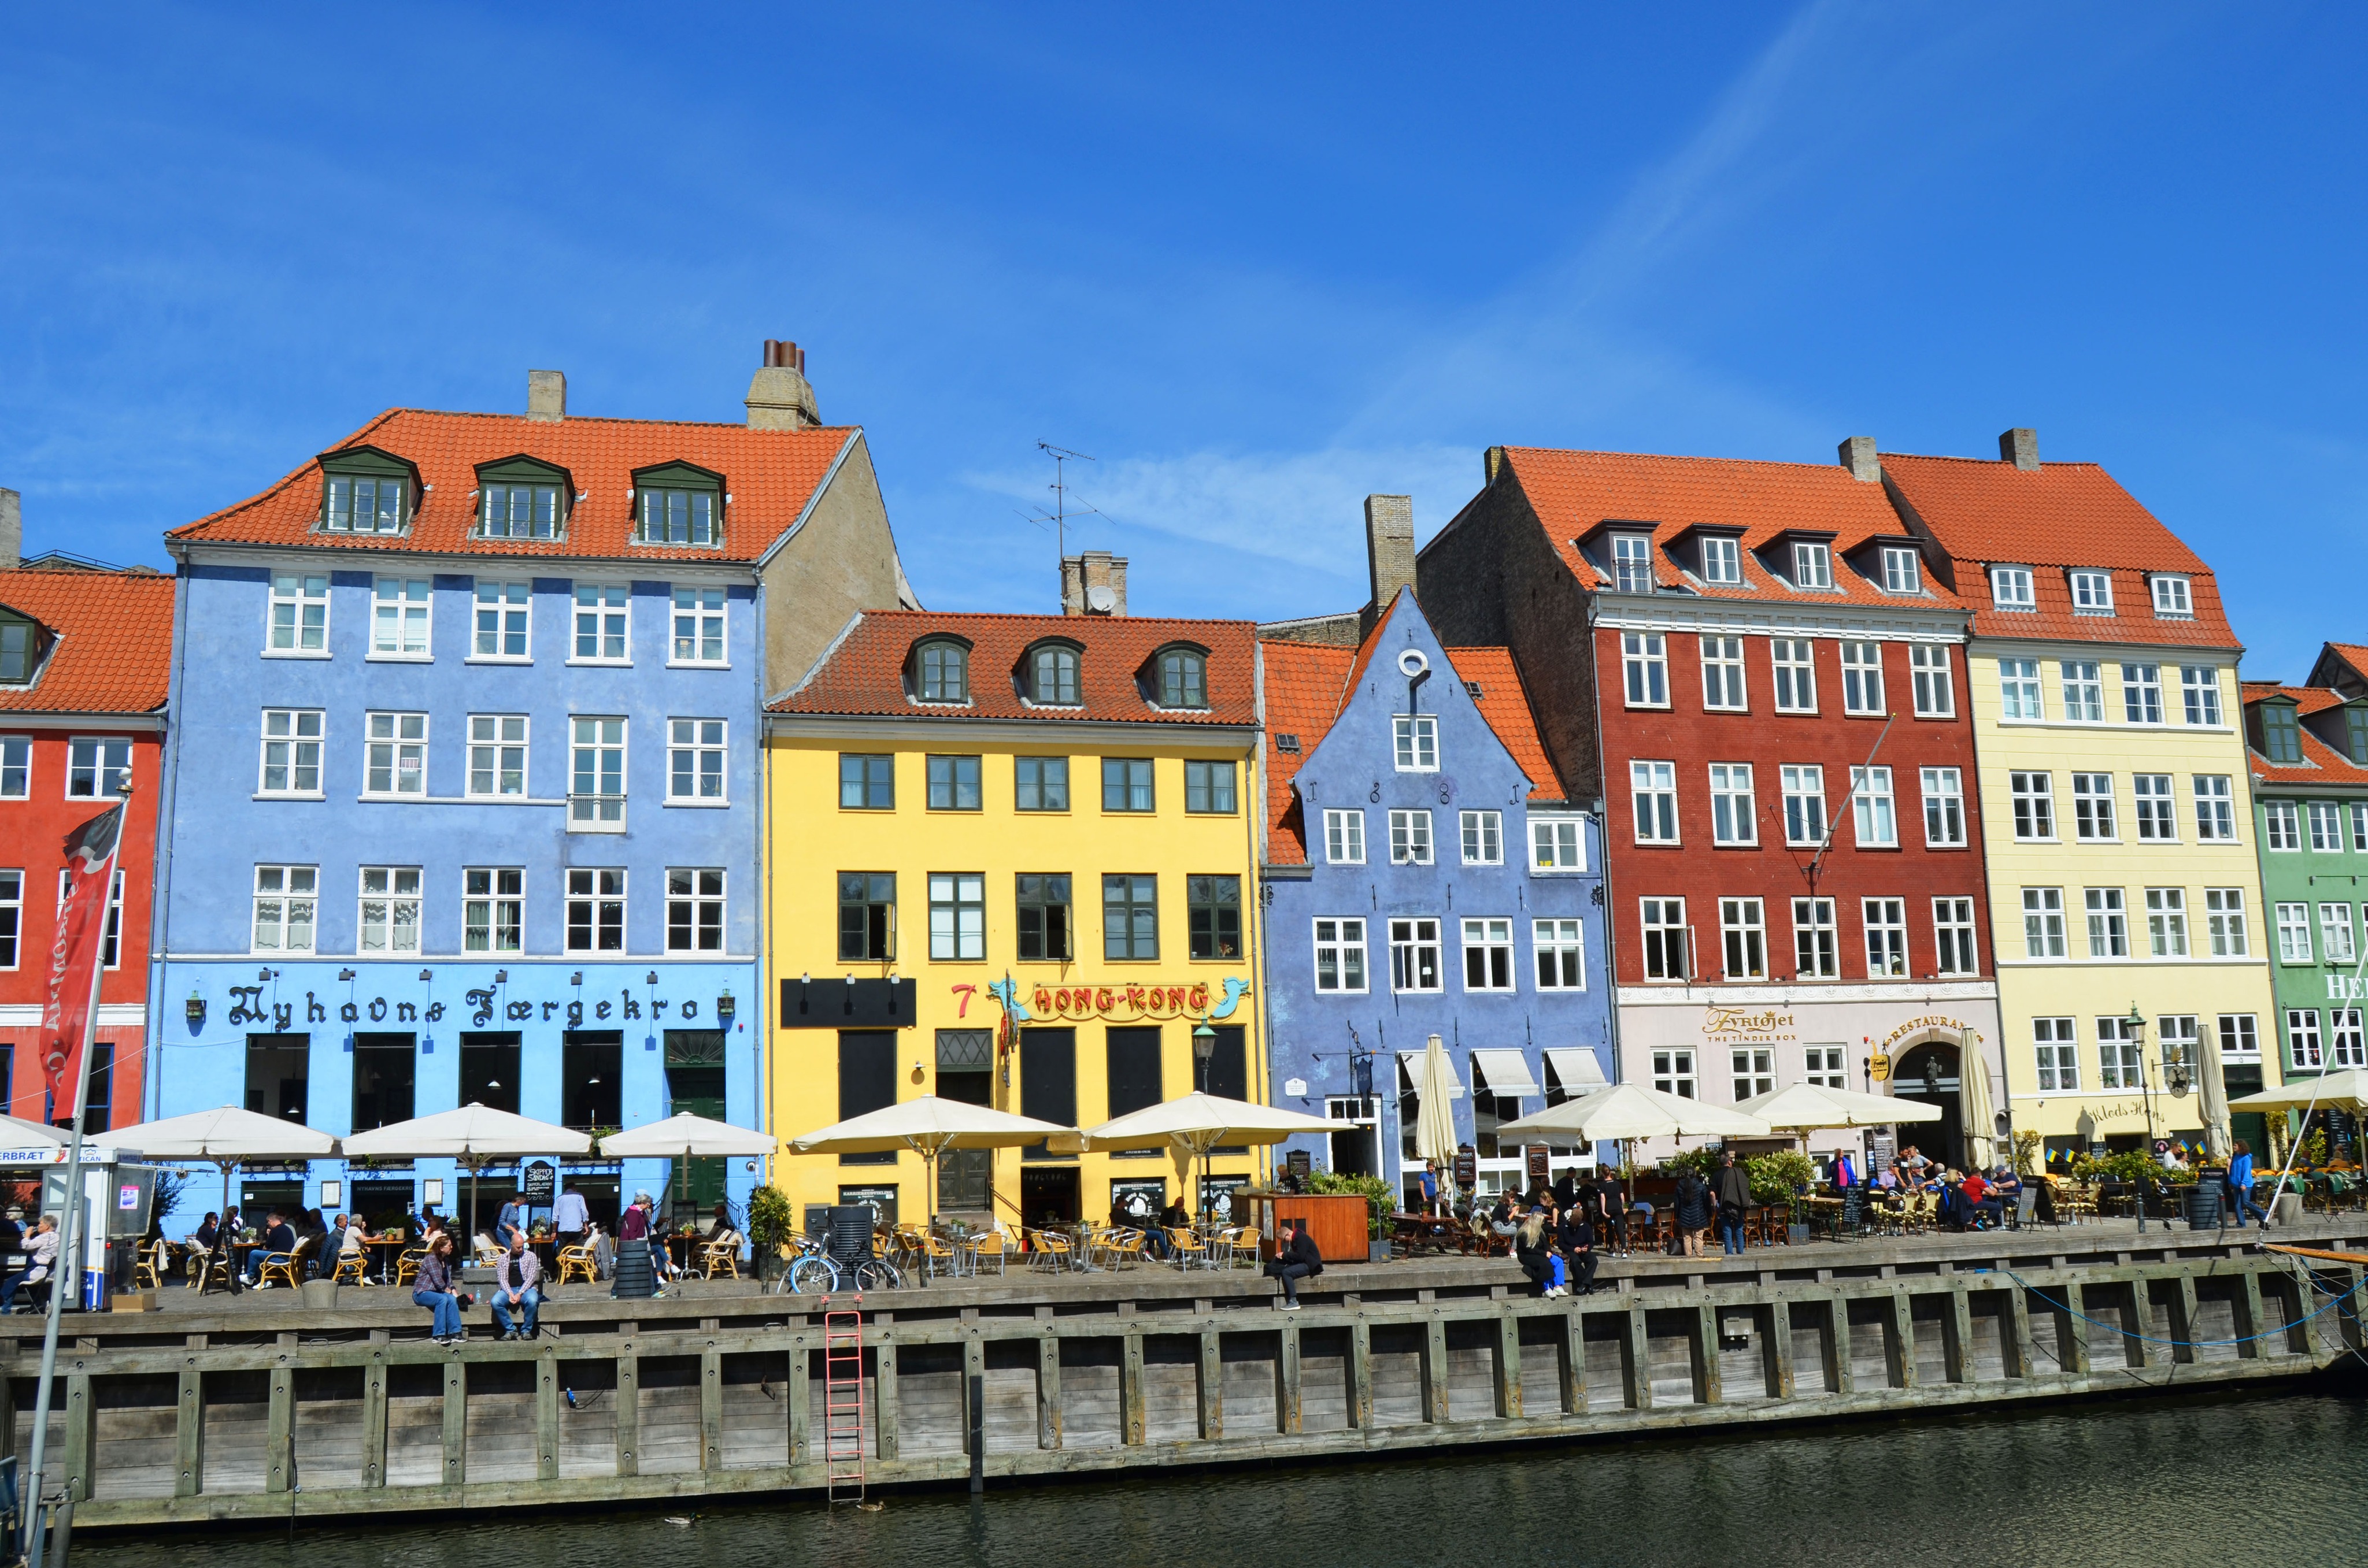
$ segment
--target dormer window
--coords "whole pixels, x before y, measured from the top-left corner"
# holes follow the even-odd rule
[[[1921,592],[1919,554],[1913,547],[1885,546],[1881,551],[1882,585],[1886,592],[1896,594],[1917,594]]]
[[[322,527],[325,531],[370,535],[401,533],[408,520],[408,506],[416,488],[416,473],[406,461],[373,449],[362,448],[328,455],[321,460],[325,480]]]
[[[1076,706],[1080,704],[1079,655],[1074,647],[1048,645],[1037,649],[1030,655],[1027,673],[1030,699],[1042,706]]]
[[[1159,654],[1156,668],[1159,707],[1195,710],[1207,708],[1204,654],[1193,649],[1172,649]]]
[[[2028,568],[2018,566],[1993,566],[1990,571],[1994,608],[2009,610],[2033,610],[2035,607],[2032,573]]]
[[[1739,585],[1743,580],[1740,560],[1740,544],[1738,539],[1724,536],[1706,536],[1701,541],[1702,578],[1707,585]]]
[[[478,536],[489,539],[553,540],[563,538],[573,496],[572,482],[564,471],[535,460],[519,458],[484,466],[479,472]]]
[[[672,463],[634,474],[635,541],[645,544],[700,547],[720,545],[723,499],[722,476],[687,463]]]
[[[1801,589],[1831,589],[1833,583],[1829,545],[1822,542],[1795,542],[1793,552],[1794,586]]]
[[[2082,570],[2069,573],[2069,584],[2074,608],[2077,613],[2102,615],[2113,614],[2111,577],[2107,572]]]
[[[13,617],[0,617],[0,685],[19,686],[29,684],[37,668],[41,642],[41,629],[37,621]]]
[[[2368,707],[2356,704],[2346,709],[2347,756],[2356,766],[2368,767]],[[5,653],[0,652],[0,670],[5,670]],[[5,643],[0,643],[0,650],[5,650]]]
[[[2189,619],[2193,615],[2190,580],[2186,575],[2157,574],[2149,579],[2155,612],[2160,618]]]
[[[1648,536],[1622,534],[1612,537],[1612,551],[1614,585],[1617,591],[1624,593],[1649,594],[1655,589],[1650,560],[1651,542]]]
[[[2272,764],[2299,765],[2303,759],[2296,708],[2290,702],[2271,701],[2260,706],[2263,756]]]
[[[916,665],[917,688],[920,701],[935,703],[965,704],[969,701],[968,649],[959,643],[942,641],[927,642],[920,646]]]

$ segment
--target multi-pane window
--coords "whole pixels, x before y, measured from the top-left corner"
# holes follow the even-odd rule
[[[1838,941],[1835,900],[1824,897],[1793,897],[1791,902],[1795,949],[1795,979],[1833,979],[1838,977]]]
[[[894,756],[889,755],[839,754],[839,799],[842,809],[893,810],[894,806]]]
[[[1654,587],[1650,557],[1651,542],[1647,535],[1614,535],[1612,542],[1613,578],[1616,591],[1623,593],[1650,594]]]
[[[2354,852],[2368,853],[2368,801],[2355,801],[2350,806],[2351,846]],[[6,795],[7,786],[0,783],[0,795]],[[0,778],[15,777],[0,768]],[[12,758],[17,754],[11,752],[6,755]],[[18,741],[0,744],[17,744]]]
[[[727,663],[725,592],[723,587],[676,585],[672,592],[672,627],[671,663],[722,665]],[[949,650],[959,656],[962,651],[956,646]],[[958,696],[945,700],[962,700]]]
[[[359,872],[359,947],[362,953],[415,953],[419,950],[421,872],[417,868],[364,867]]]
[[[2221,696],[2217,670],[2208,666],[2181,666],[2181,683],[2185,722],[2191,725],[2219,725],[2222,718]]]
[[[2094,661],[2063,661],[2061,668],[2065,717],[2067,722],[2100,723],[2103,720],[2103,687],[2100,665]]]
[[[1463,811],[1459,813],[1463,863],[1469,865],[1499,865],[1503,862],[1501,812],[1497,811]]]
[[[1049,646],[1037,649],[1030,662],[1030,699],[1035,704],[1052,706],[1075,706],[1080,704],[1079,657],[1075,648]]]
[[[2289,701],[2266,701],[2257,707],[2262,732],[2262,753],[2270,762],[2293,766],[2302,761],[2302,749],[2296,708]]]
[[[1640,928],[1643,939],[1645,978],[1652,980],[1684,980],[1690,978],[1689,938],[1683,899],[1646,898],[1640,901]]]
[[[1885,591],[1910,595],[1920,591],[1919,556],[1913,548],[1886,546],[1881,550],[1882,580]]]
[[[1709,784],[1713,809],[1713,842],[1720,845],[1743,846],[1756,844],[1756,809],[1751,764],[1713,764],[1709,766]]]
[[[482,488],[482,535],[490,538],[550,540],[556,537],[562,510],[561,487],[552,483],[485,483]]]
[[[1178,649],[1163,653],[1158,660],[1157,676],[1160,707],[1171,709],[1201,709],[1206,707],[1205,659],[1197,651]]]
[[[1954,710],[1951,649],[1945,646],[1913,644],[1909,648],[1915,715],[1919,718],[1953,718]]]
[[[2075,773],[2070,777],[2076,836],[2080,841],[2111,841],[2116,838],[2112,775],[2106,773]]]
[[[1184,766],[1185,780],[1185,809],[1188,813],[1233,814],[1236,808],[1235,765],[1231,761],[1187,761]]]
[[[1740,562],[1740,541],[1736,538],[1725,536],[1706,536],[1700,540],[1702,575],[1706,583],[1733,585],[1743,582]]]
[[[2324,960],[2331,965],[2354,963],[2358,957],[2351,903],[2321,903],[2317,905],[2318,924]]]
[[[1725,978],[1731,980],[1765,979],[1767,971],[1763,902],[1757,898],[1722,898],[1719,902]]]
[[[2267,849],[2273,851],[2294,851],[2300,848],[2299,816],[2294,803],[2287,801],[2274,801],[2264,803],[2264,843]]]
[[[1794,584],[1797,588],[1815,590],[1831,589],[1833,584],[1829,546],[1821,542],[1796,542],[1793,549]]]
[[[2132,724],[2159,725],[2164,722],[2159,665],[2145,664],[2124,664],[2121,666],[2125,721]]]
[[[2205,906],[2211,955],[2216,957],[2246,957],[2249,950],[2246,907],[2243,890],[2233,888],[2205,889]]]
[[[838,958],[843,961],[886,960],[895,957],[895,878],[893,872],[839,872],[837,877],[839,922]]]
[[[2274,912],[2280,960],[2283,962],[2307,964],[2316,962],[2309,905],[2305,903],[2281,902],[2275,904]]]
[[[69,742],[67,796],[71,799],[108,799],[117,796],[131,775],[132,744],[129,738],[74,737]]]
[[[2150,949],[2155,957],[2184,957],[2188,955],[2188,943],[2184,891],[2177,888],[2150,888],[2146,891]]]
[[[1814,1085],[1833,1088],[1847,1088],[1846,1048],[1839,1046],[1813,1046],[1806,1047],[1804,1053],[1804,1082]]]
[[[572,952],[591,951],[622,952],[624,944],[626,871],[620,868],[570,868],[566,873],[566,949]]]
[[[1823,844],[1827,828],[1821,765],[1783,765],[1780,767],[1780,786],[1784,812],[1786,842],[1794,846],[1811,846]]]
[[[2135,1027],[2126,1017],[2098,1017],[2095,1021],[2099,1041],[2100,1087],[2105,1089],[2139,1089],[2143,1087],[2142,1044]]]
[[[1969,975],[1978,973],[1973,899],[1966,897],[1941,897],[1931,900],[1936,948],[1936,969],[1941,975]]]
[[[1698,1097],[1698,1083],[1695,1073],[1696,1054],[1691,1048],[1654,1051],[1652,1056],[1653,1085],[1656,1091],[1690,1098]]]
[[[1773,1061],[1774,1051],[1769,1048],[1748,1047],[1730,1049],[1730,1066],[1733,1098],[1739,1103],[1759,1095],[1771,1093],[1775,1085]]]
[[[1243,956],[1240,878],[1236,876],[1204,874],[1188,876],[1188,957],[1196,960],[1230,960]]]
[[[2137,839],[2149,842],[2174,842],[2177,838],[2177,824],[2171,776],[2139,773],[2133,776],[2134,809]]]
[[[23,872],[18,869],[0,870],[0,970],[15,970],[18,966],[22,934],[23,892]]]
[[[1880,715],[1885,713],[1881,644],[1875,642],[1845,640],[1839,645],[1845,713],[1854,715]]]
[[[2155,610],[2158,617],[2185,618],[2192,615],[2192,608],[2189,577],[2179,575],[2157,574],[2149,579]]]
[[[621,718],[577,717],[571,719],[571,824],[599,826],[622,824],[624,817],[626,721]]]
[[[1674,762],[1635,761],[1630,765],[1636,841],[1640,844],[1676,844],[1679,839]]]
[[[1072,882],[1068,874],[1022,873],[1016,878],[1016,903],[1019,958],[1031,961],[1068,960],[1074,957],[1073,942]]]
[[[1148,758],[1103,758],[1102,763],[1102,810],[1107,812],[1151,812],[1156,809],[1154,763]]]
[[[928,810],[974,812],[982,809],[982,756],[958,755],[932,756],[926,757],[927,806]]]
[[[2009,792],[2015,839],[2025,841],[2044,841],[2055,837],[2053,812],[2052,775],[2044,772],[2009,772]]]
[[[1063,757],[1019,756],[1015,759],[1015,809],[1029,812],[1066,812],[1069,808],[1069,758]]]
[[[1861,847],[1896,847],[1899,842],[1891,767],[1884,766],[1851,768],[1853,824],[1857,845]]]
[[[726,720],[669,718],[669,800],[721,802],[725,799]],[[976,758],[973,758],[973,781],[974,796]]]
[[[1531,870],[1540,872],[1585,870],[1579,821],[1567,818],[1533,819],[1531,823]]]
[[[2291,1065],[2297,1069],[2318,1069],[2324,1066],[2318,1015],[2316,1009],[2289,1008],[2285,1015]]]
[[[1669,699],[1666,640],[1661,633],[1622,633],[1622,640],[1625,704],[1630,707],[1668,707]]]
[[[2306,815],[2310,847],[2315,853],[2340,853],[2343,848],[2343,832],[2339,807],[2335,803],[2314,801],[2306,804]]]
[[[2329,1008],[2328,1026],[2329,1067],[2336,1070],[2368,1066],[2368,1033],[2363,1033],[2362,1008]]]
[[[1741,710],[1748,707],[1741,637],[1704,636],[1701,640],[1704,708],[1715,710]]]
[[[1431,715],[1395,715],[1393,720],[1395,761],[1397,771],[1430,772],[1438,769],[1437,720]]]
[[[603,585],[577,583],[575,589],[573,662],[624,663],[628,661],[629,590],[625,585]]]
[[[2218,1018],[2219,1046],[2224,1061],[2243,1062],[2258,1062],[2260,1048],[2256,1016],[2248,1015],[2220,1015]]]
[[[721,952],[723,949],[724,869],[718,868],[667,868],[666,872],[666,908],[667,947],[669,951]]]
[[[470,952],[513,953],[522,951],[523,868],[464,868],[463,949]]]
[[[1366,813],[1360,809],[1326,809],[1323,815],[1326,860],[1334,864],[1363,864],[1365,860],[1364,829]]]
[[[1462,920],[1462,942],[1464,968],[1464,983],[1466,991],[1508,991],[1514,989],[1514,968],[1513,925],[1509,919],[1469,918]]]
[[[370,655],[379,658],[425,658],[430,655],[431,585],[429,579],[381,576],[374,580]]]
[[[1782,712],[1815,713],[1816,706],[1813,650],[1814,642],[1807,638],[1774,638],[1770,642],[1775,711]]]
[[[1538,989],[1543,990],[1584,990],[1586,983],[1582,921],[1576,919],[1538,919],[1533,921],[1533,949]]]
[[[1402,992],[1436,992],[1441,990],[1440,922],[1433,917],[1393,918],[1388,923],[1393,990]]]
[[[1156,876],[1110,874],[1103,876],[1105,960],[1155,960],[1158,957]]]
[[[2066,936],[2062,890],[2058,888],[2024,888],[2021,892],[2027,957],[2037,959],[2060,959],[2066,956]]]
[[[2035,608],[2032,572],[2028,568],[2014,566],[1996,566],[1990,572],[1994,608],[2009,610],[2030,610]]]
[[[530,653],[531,587],[528,582],[501,582],[479,578],[474,585],[474,640],[472,657],[479,659],[528,659]]]
[[[2085,892],[2089,956],[2093,959],[2117,959],[2129,957],[2126,907],[2122,888],[2088,888]]]
[[[24,800],[30,796],[29,783],[31,744],[29,737],[21,735],[0,736],[0,800]]]
[[[268,709],[264,710],[258,793],[315,795],[321,791],[321,757],[324,720],[323,710]]]
[[[985,959],[985,925],[984,874],[971,873],[930,873],[928,878],[929,936],[929,957],[934,960],[973,960]]]
[[[2104,572],[2075,570],[2069,574],[2069,585],[2076,613],[2111,614],[2113,608],[2110,574]]]
[[[715,495],[710,491],[644,486],[638,491],[640,542],[655,544],[707,545],[717,542]]]
[[[1892,898],[1868,898],[1861,901],[1869,978],[1905,977],[1909,973],[1908,966],[1904,899]]]
[[[255,869],[251,944],[256,952],[308,953],[313,951],[317,893],[317,867],[309,865],[257,865]]]
[[[523,715],[470,714],[467,792],[472,796],[525,796],[527,790],[529,719]]]
[[[425,795],[427,715],[421,713],[370,712],[366,717],[367,730],[365,793],[397,796]]]
[[[2233,841],[2236,836],[2232,781],[2229,776],[2195,775],[2192,777],[2198,840],[2203,841]],[[2361,820],[2355,814],[2355,833]]]
[[[2038,660],[2003,658],[1998,661],[2000,679],[2002,720],[2041,720],[2044,714]]]
[[[328,479],[325,528],[332,531],[364,533],[393,533],[400,531],[404,518],[404,481],[400,478],[333,475]]]
[[[327,574],[273,573],[269,592],[268,653],[325,653],[329,605]]]
[[[2078,1092],[2080,1082],[2075,1020],[2069,1017],[2040,1017],[2033,1020],[2037,1069],[2037,1088],[2043,1092]]]
[[[1334,919],[1319,919],[1315,922],[1315,989],[1319,992],[1362,994],[1368,989],[1367,968],[1366,923],[1360,916]]]
[[[1431,812],[1427,809],[1392,809],[1388,814],[1392,865],[1430,865],[1434,857],[1431,831]]]

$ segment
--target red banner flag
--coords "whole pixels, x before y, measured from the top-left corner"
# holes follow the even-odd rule
[[[42,1021],[43,1066],[53,1101],[53,1120],[64,1121],[81,1109],[78,1076],[96,999],[124,807],[120,804],[82,824],[65,842],[68,890],[60,910],[51,954],[48,995]]]

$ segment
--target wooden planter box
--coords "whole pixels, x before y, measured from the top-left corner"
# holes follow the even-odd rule
[[[1258,1216],[1263,1236],[1260,1247],[1262,1260],[1272,1260],[1277,1229],[1281,1221],[1305,1222],[1326,1264],[1368,1262],[1370,1205],[1362,1196],[1349,1195],[1278,1195],[1258,1197],[1253,1200],[1263,1212]]]

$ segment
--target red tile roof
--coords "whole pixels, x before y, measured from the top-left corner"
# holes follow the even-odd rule
[[[1444,649],[1460,679],[1482,687],[1475,705],[1531,783],[1531,801],[1564,801],[1566,797],[1545,751],[1517,665],[1509,649],[1500,647],[1451,648]]]
[[[2329,642],[2324,644],[2321,657],[2322,661],[2330,653],[2345,665],[2354,677],[2368,683],[2368,646],[2357,645]]]
[[[1292,780],[1304,760],[1317,747],[1338,714],[1349,671],[1360,652],[1347,647],[1269,641],[1261,642],[1267,728],[1265,761],[1269,833],[1267,859],[1275,864],[1305,864],[1305,833]],[[1296,737],[1297,751],[1282,752],[1277,744],[1282,736]]]
[[[753,429],[742,425],[577,417],[539,422],[520,416],[393,409],[381,414],[332,450],[370,446],[416,463],[426,490],[406,534],[359,535],[322,530],[323,474],[316,458],[258,494],[167,533],[174,540],[528,557],[755,560],[798,521],[817,487],[860,431],[853,427],[816,427],[801,430]],[[476,467],[520,454],[566,469],[579,495],[562,540],[474,539]],[[722,474],[727,501],[721,549],[631,543],[634,513],[628,494],[634,472],[678,460]]]
[[[56,637],[31,687],[0,687],[0,712],[148,714],[162,711],[168,699],[176,579],[151,572],[11,570],[0,573],[0,605],[38,620]]]
[[[1883,469],[1906,503],[1955,562],[1958,591],[1975,614],[1975,631],[1983,635],[2102,642],[2237,648],[2209,566],[2097,464],[2052,462],[2027,471],[2007,461],[1884,453]],[[2033,567],[2036,611],[2005,611],[1992,608],[1985,569],[1993,562]],[[2073,568],[2106,569],[2112,576],[2115,614],[2075,614],[2066,573]],[[2191,577],[2192,619],[2159,619],[2154,613],[2147,574],[2181,573]]]
[[[944,613],[897,610],[859,614],[800,685],[770,704],[770,711],[782,713],[1247,726],[1257,722],[1254,622],[1237,620]],[[969,705],[924,704],[906,693],[905,671],[913,647],[933,633],[961,638],[971,643]],[[1137,683],[1153,654],[1174,643],[1192,643],[1207,651],[1205,710],[1167,710],[1151,704]],[[1038,706],[1020,698],[1018,684],[1019,666],[1028,649],[1046,639],[1068,640],[1082,647],[1078,707]]]
[[[2351,762],[2344,754],[2327,744],[2305,725],[2300,732],[2304,762],[2301,766],[2271,764],[2259,750],[2248,747],[2249,769],[2257,780],[2291,785],[2339,785],[2368,787],[2368,769]],[[2287,687],[2273,683],[2246,682],[2242,687],[2242,700],[2248,709],[2265,698],[2281,695],[2295,699],[2297,715],[2304,718],[2346,704],[2343,694],[2322,687]]]
[[[1589,588],[1609,589],[1611,581],[1573,542],[1610,520],[1653,523],[1655,578],[1663,588],[1689,590],[1705,598],[1955,608],[1959,601],[1926,570],[1926,596],[1886,594],[1841,559],[1877,537],[1906,539],[1907,532],[1879,483],[1857,480],[1842,466],[1508,447],[1502,453],[1566,566]],[[1836,590],[1795,590],[1769,573],[1752,552],[1778,541],[1789,530],[1831,535]],[[1702,525],[1742,529],[1744,584],[1733,586],[1707,585],[1681,569],[1668,551],[1680,534]]]

